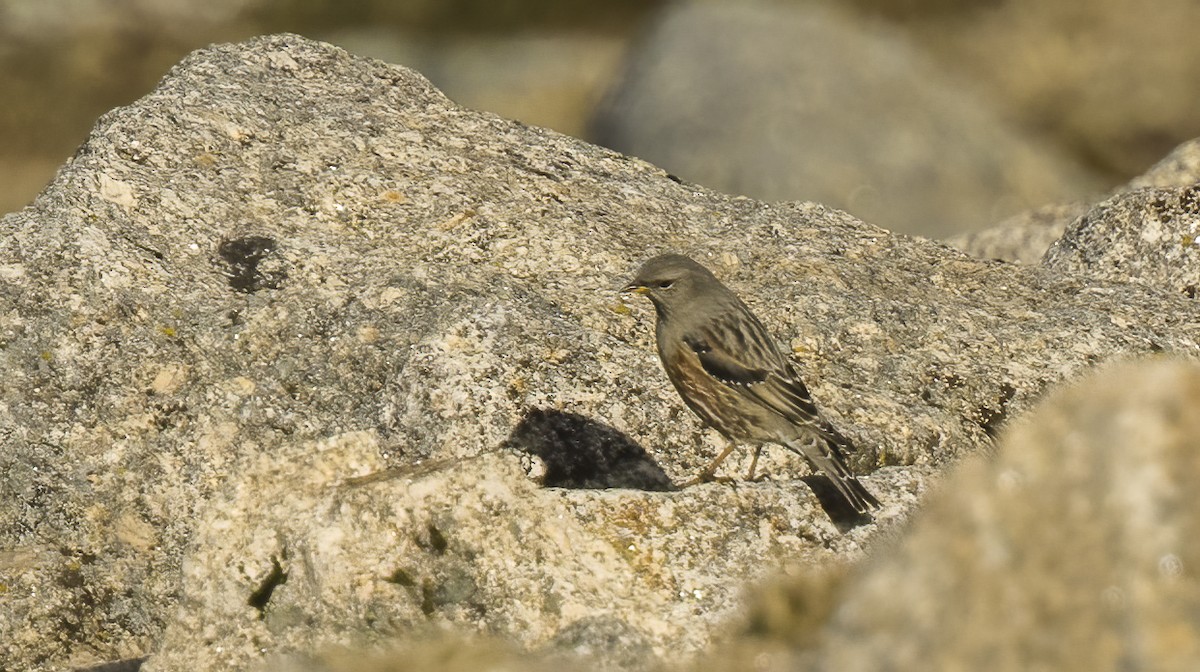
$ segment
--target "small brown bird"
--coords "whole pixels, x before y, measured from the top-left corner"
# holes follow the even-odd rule
[[[623,292],[646,295],[655,306],[657,347],[665,372],[689,408],[728,439],[731,444],[702,472],[699,481],[708,480],[739,439],[756,443],[750,478],[763,443],[777,443],[805,458],[814,469],[824,472],[846,503],[861,515],[879,507],[879,502],[850,472],[843,461],[843,451],[854,451],[853,444],[822,417],[790,360],[783,355],[763,325],[747,306],[706,268],[684,255],[665,254],[646,261]]]

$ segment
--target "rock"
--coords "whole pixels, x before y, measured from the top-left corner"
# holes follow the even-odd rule
[[[615,643],[597,662],[619,666],[638,658],[682,659],[704,649],[715,623],[738,612],[742,585],[791,562],[825,568],[857,562],[880,537],[893,537],[943,465],[988,448],[997,429],[1054,384],[1109,358],[1158,350],[1197,355],[1196,302],[1158,289],[976,260],[934,242],[894,235],[818,204],[765,204],[680,183],[653,166],[570,138],[454,105],[415,73],[287,34],[201,50],[181,62],[152,94],[99,120],[91,137],[32,206],[0,220],[0,360],[7,375],[0,402],[0,661],[21,670],[59,669],[150,656],[144,670],[240,669],[332,644],[380,640],[416,626],[479,631],[550,653]],[[822,408],[860,448],[850,461],[885,505],[874,524],[850,528],[828,518],[805,481],[807,468],[780,450],[767,450],[760,464],[768,480],[671,489],[692,476],[723,445],[685,410],[658,366],[648,306],[619,304],[616,291],[643,259],[667,249],[693,254],[740,292],[792,353]],[[720,475],[744,474],[751,450],[729,459]]]
[[[598,616],[620,614],[615,626],[632,636],[599,637],[607,648],[591,652],[591,659],[645,662],[654,658],[645,633],[697,646],[707,633],[691,619],[666,619],[672,611],[729,602],[737,586],[720,581],[720,571],[733,572],[754,559],[739,552],[723,558],[724,567],[691,568],[684,562],[691,554],[666,552],[668,544],[686,545],[687,520],[702,516],[651,493],[613,491],[576,498],[571,490],[541,488],[524,474],[511,455],[494,453],[406,469],[386,470],[371,434],[358,432],[281,454],[265,455],[243,471],[237,489],[218,499],[199,523],[193,553],[184,565],[185,591],[178,614],[147,670],[184,669],[203,651],[202,669],[232,669],[265,652],[318,651],[336,645],[351,645],[361,631],[408,632],[446,621],[481,631],[503,632],[529,649],[551,643],[573,651],[615,627]],[[771,544],[761,544],[757,525],[726,537],[729,546],[771,552]],[[630,530],[608,525],[619,518],[640,529]],[[787,506],[749,495],[763,505]],[[725,530],[738,527],[732,519],[722,521]],[[264,509],[263,500],[281,503]],[[373,557],[370,570],[360,562]]]
[[[264,667],[268,672],[416,672],[424,670],[437,670],[441,672],[477,672],[482,669],[491,672],[549,672],[565,669],[582,671],[598,669],[579,659],[562,660],[551,657],[541,657],[522,652],[510,643],[491,638],[468,637],[432,632],[419,639],[405,639],[374,648],[369,653],[355,647],[335,648],[314,656],[285,656],[270,660]]]
[[[1040,263],[1050,245],[1057,241],[1072,222],[1088,212],[1091,206],[1081,203],[1045,206],[1010,218],[992,227],[951,237],[945,240],[946,243],[973,256],[984,259],[994,259],[1032,265]]]
[[[1062,237],[1049,248],[1043,262],[1046,267],[1063,273],[1110,282],[1139,283],[1180,293],[1195,299],[1200,279],[1200,184],[1181,188],[1146,189],[1117,195],[1095,207],[1069,227]]]
[[[1124,191],[1129,191],[1146,188],[1179,187],[1187,187],[1200,181],[1200,139],[1185,142],[1176,147],[1169,155],[1155,164],[1142,175],[1132,180]]]
[[[671,6],[630,58],[625,74],[595,117],[593,138],[604,145],[649,160],[684,178],[719,190],[767,200],[802,199],[822,202],[896,231],[936,237],[973,230],[1032,207],[1084,197],[1099,188],[1085,169],[1046,144],[1030,140],[909,43],[902,35],[823,7],[756,3],[678,3]]]
[[[154,0],[79,0],[35,2],[0,0],[0,99],[5,100],[0,127],[0,214],[26,206],[53,177],[57,168],[83,140],[97,116],[116,105],[125,104],[150,90],[168,68],[195,47],[256,32],[246,26],[246,18],[274,0],[216,0],[201,3]]]
[[[826,633],[816,669],[891,670],[972,669],[985,659],[988,670],[1188,670],[1200,666],[1200,628],[1193,616],[1200,607],[1200,586],[1192,569],[1200,564],[1200,543],[1194,533],[1200,508],[1200,463],[1195,448],[1200,442],[1200,365],[1167,359],[1115,366],[1055,394],[1008,433],[995,457],[972,459],[944,482],[900,545],[851,581]]]
[[[1182,144],[1146,172],[1113,192],[1113,201],[1099,205],[1098,210],[1089,214],[1093,206],[1081,203],[1046,206],[1011,218],[995,226],[976,232],[957,235],[946,239],[946,243],[977,257],[998,259],[1027,264],[1040,263],[1049,247],[1061,238],[1071,224],[1085,215],[1089,215],[1089,228],[1094,227],[1096,220],[1112,216],[1113,204],[1127,201],[1123,194],[1149,188],[1189,187],[1200,180],[1200,139]],[[1154,253],[1147,255],[1134,253],[1135,257],[1144,260],[1155,259]],[[1093,242],[1087,245],[1097,252],[1104,248],[1103,244],[1097,245]],[[1179,235],[1190,235],[1182,230]]]
[[[1081,157],[1115,184],[1139,173],[1181,141],[1200,135],[1200,117],[1193,89],[1200,76],[1200,53],[1192,29],[1200,20],[1200,6],[1189,0],[1158,0],[1152,6],[1138,0],[1098,0],[1086,4],[1032,0],[1011,0],[1004,2],[957,2],[907,24],[916,39],[944,62],[988,91],[998,114],[1037,130],[1074,156]],[[870,5],[898,5],[867,0]]]

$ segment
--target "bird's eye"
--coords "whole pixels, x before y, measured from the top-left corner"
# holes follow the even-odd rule
[[[670,289],[673,285],[675,281],[663,281],[657,284],[660,289]]]

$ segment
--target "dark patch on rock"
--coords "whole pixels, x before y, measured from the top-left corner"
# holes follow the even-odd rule
[[[578,414],[542,409],[530,410],[514,430],[508,440],[510,447],[540,457],[547,466],[543,486],[582,489],[629,488],[654,491],[666,491],[675,489],[668,477],[647,451],[629,437],[614,428]]]
[[[277,558],[272,558],[272,568],[268,574],[247,600],[248,605],[259,611],[259,619],[265,618],[265,609],[276,589],[287,582],[288,574],[283,568]]]
[[[247,236],[222,241],[218,248],[218,253],[228,266],[226,273],[230,287],[239,292],[252,293],[264,288],[277,290],[286,277],[286,271],[279,269],[268,271],[261,267],[263,262],[277,249],[277,243],[273,238],[262,236]]]

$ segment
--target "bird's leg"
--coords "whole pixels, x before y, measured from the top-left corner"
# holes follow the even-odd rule
[[[716,470],[734,449],[736,444],[732,441],[727,440],[725,449],[708,465],[703,469],[697,477],[684,483],[682,487],[687,487],[714,480],[713,476]]]
[[[754,451],[749,469],[746,478],[747,481],[753,482],[755,479],[755,473],[757,462],[762,449],[761,443],[754,446]]]

